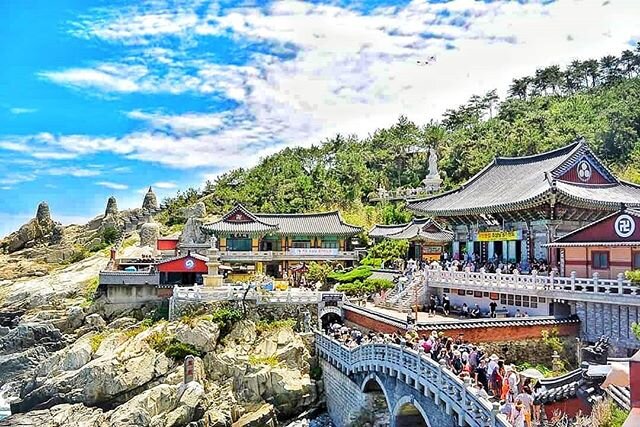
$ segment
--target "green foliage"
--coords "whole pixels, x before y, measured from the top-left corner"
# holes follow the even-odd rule
[[[234,323],[242,319],[243,316],[241,311],[236,309],[221,308],[211,313],[211,321],[224,324],[229,322]]]
[[[404,259],[408,251],[409,245],[408,240],[398,240],[386,239],[370,248],[367,255],[363,260],[363,265],[372,265],[376,260],[380,260],[380,265],[389,261],[393,261],[399,259]]]
[[[84,308],[89,307],[93,303],[96,292],[99,285],[99,278],[100,277],[96,276],[83,283],[83,287],[84,301],[80,304]]]
[[[87,248],[81,247],[76,247],[71,255],[68,259],[69,264],[70,263],[75,263],[83,260],[89,257],[91,254]]]
[[[109,245],[108,243],[104,242],[100,241],[102,242],[96,243],[94,244],[89,247],[88,250],[91,253],[95,253],[107,248]]]
[[[263,321],[261,320],[256,323],[256,330],[258,333],[262,333],[276,331],[284,329],[293,329],[296,324],[296,320],[291,318],[286,319],[271,321]]]
[[[551,351],[555,351],[560,355],[564,349],[564,345],[558,336],[558,330],[554,327],[551,331],[547,330],[541,330],[541,337],[545,345],[547,345]]]
[[[367,256],[361,260],[360,264],[365,266],[369,266],[373,268],[380,268],[383,262],[382,258],[373,258],[369,256]]]
[[[184,359],[188,355],[192,355],[198,357],[203,357],[204,353],[197,349],[193,345],[174,340],[167,346],[165,351],[165,355],[175,360],[180,360]]]
[[[600,427],[622,427],[626,420],[630,412],[621,409],[610,399],[605,399],[595,403],[592,409],[591,418],[592,425]]]
[[[640,341],[640,324],[634,322],[632,325],[632,330],[633,332]]]
[[[631,281],[632,283],[636,285],[640,285],[640,270],[634,270],[632,271],[626,271],[625,274],[626,279]]]
[[[107,332],[102,332],[91,336],[90,340],[90,344],[92,352],[93,353],[95,353],[99,348],[104,339],[109,335]]]
[[[103,229],[101,235],[102,233],[101,240],[107,245],[115,243],[118,237],[118,231],[115,227],[111,226],[108,226]]]
[[[322,379],[322,369],[320,365],[316,365],[311,367],[309,372],[310,378],[316,381]]]
[[[365,296],[377,293],[383,290],[394,288],[394,283],[386,279],[375,279],[369,278],[364,281],[365,282],[357,281],[340,285],[336,287],[336,290],[344,293],[350,296]]]
[[[126,328],[123,332],[127,340],[128,339],[132,338],[143,332],[153,325],[151,319],[145,319],[136,325]]]
[[[249,355],[249,364],[253,366],[266,365],[271,367],[275,367],[279,365],[279,363],[278,359],[274,356],[261,356]]]
[[[307,280],[314,283],[319,282],[323,285],[327,284],[327,279],[329,275],[333,272],[331,266],[325,263],[319,263],[312,261],[308,266],[308,270],[306,274]]]
[[[333,272],[327,276],[328,278],[334,281],[341,283],[348,283],[353,282],[357,280],[363,280],[367,278],[372,275],[371,267],[364,265],[365,266],[360,266],[346,272]]]
[[[517,368],[518,371],[522,371],[530,368],[534,368],[543,374],[547,378],[556,376],[557,374],[553,372],[550,368],[544,365],[540,364],[533,365],[533,364],[526,362],[523,363],[518,365]]]
[[[382,218],[383,224],[400,224],[409,222],[412,218],[412,214],[404,207],[406,206],[396,203],[390,203],[384,205],[382,209]]]
[[[160,352],[165,352],[173,342],[173,338],[166,329],[160,329],[152,332],[145,340],[155,351]]]

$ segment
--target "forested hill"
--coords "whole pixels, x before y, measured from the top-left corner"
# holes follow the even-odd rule
[[[365,226],[377,221],[391,222],[403,219],[404,213],[395,206],[367,207],[367,195],[381,185],[388,189],[418,185],[427,173],[428,164],[424,148],[434,146],[439,154],[439,167],[448,188],[459,184],[475,174],[496,156],[515,156],[528,155],[562,146],[581,136],[585,138],[600,158],[624,179],[640,183],[640,43],[635,51],[624,51],[620,57],[608,56],[599,60],[575,61],[564,70],[556,66],[538,70],[534,76],[513,79],[507,99],[500,101],[495,90],[480,96],[473,96],[465,105],[446,111],[441,121],[418,126],[402,117],[390,128],[377,130],[365,138],[338,135],[317,145],[306,148],[288,148],[264,159],[254,168],[232,170],[201,189],[190,189],[164,201],[165,210],[159,219],[169,224],[182,222],[180,208],[203,198],[211,212],[222,213],[238,202],[258,212],[303,212],[338,208],[351,220]]]

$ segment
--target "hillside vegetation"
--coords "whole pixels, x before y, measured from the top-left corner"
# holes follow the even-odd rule
[[[538,70],[535,75],[514,79],[506,99],[500,100],[495,90],[483,95],[474,96],[464,105],[446,111],[441,121],[433,121],[424,126],[418,126],[402,116],[389,128],[376,130],[366,138],[338,135],[319,144],[306,148],[288,148],[264,159],[254,168],[231,170],[200,189],[190,189],[164,201],[164,211],[159,219],[168,224],[181,223],[180,208],[201,199],[205,201],[210,212],[222,213],[238,202],[255,211],[268,212],[301,212],[331,209],[340,209],[347,220],[366,227],[376,222],[388,223],[405,220],[410,216],[400,206],[388,205],[367,206],[367,195],[382,185],[388,189],[417,186],[427,173],[428,167],[426,147],[435,147],[439,154],[439,164],[445,187],[450,188],[463,182],[475,174],[496,156],[517,156],[528,155],[563,146],[579,137],[584,137],[598,156],[624,179],[640,183],[640,44],[636,49],[623,52],[620,57],[608,56],[597,60],[575,61],[565,70],[553,66]]]

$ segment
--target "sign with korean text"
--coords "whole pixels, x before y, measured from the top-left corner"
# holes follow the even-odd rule
[[[484,242],[497,241],[503,241],[522,240],[522,230],[515,230],[513,231],[492,231],[478,232],[476,237],[476,241]]]
[[[344,294],[338,293],[323,293],[322,296],[322,302],[338,301],[342,301],[343,295]]]
[[[194,374],[195,360],[194,356],[190,355],[189,355],[185,357],[184,362],[184,382],[185,384],[190,382],[194,380]]]

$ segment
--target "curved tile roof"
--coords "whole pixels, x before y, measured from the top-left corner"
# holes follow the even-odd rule
[[[439,242],[448,242],[453,240],[453,232],[446,230],[436,222],[430,219],[414,219],[411,223],[395,225],[375,225],[368,234],[372,237],[381,237],[393,239],[414,240],[429,240]],[[437,231],[424,230],[430,226]]]
[[[388,225],[376,224],[370,229],[368,233],[370,237],[385,237],[391,234],[399,233],[412,223],[405,223],[403,224],[398,224]]]

